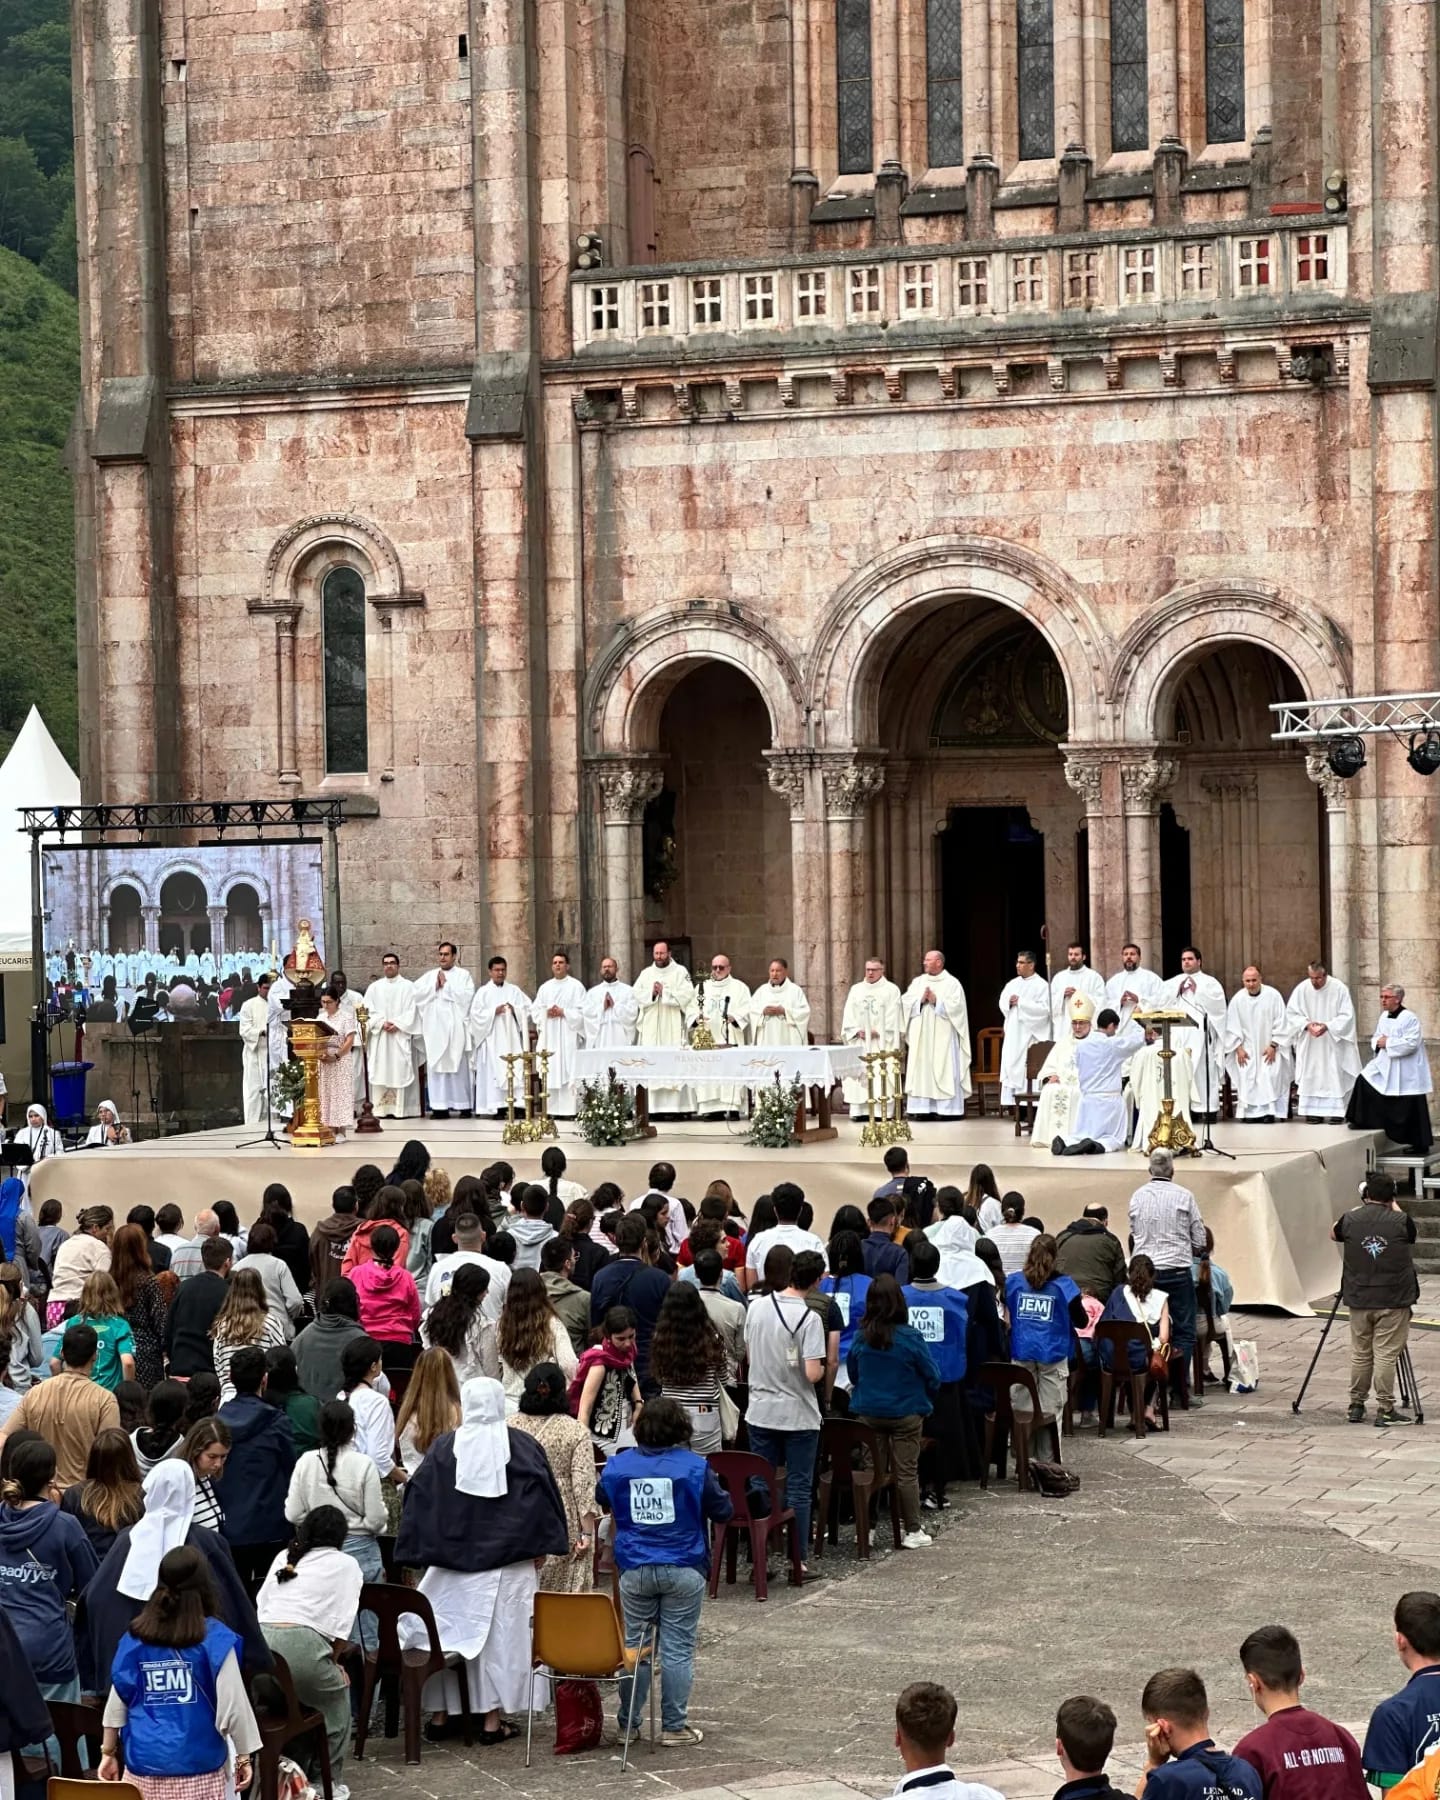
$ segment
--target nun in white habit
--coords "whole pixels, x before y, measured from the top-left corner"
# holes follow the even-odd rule
[[[536,1559],[569,1553],[570,1543],[562,1499],[544,1451],[534,1438],[506,1427],[504,1390],[498,1381],[479,1376],[464,1383],[460,1428],[437,1439],[406,1486],[394,1558],[403,1565],[425,1569],[418,1588],[431,1602],[442,1649],[464,1658],[470,1711],[482,1714],[479,1743],[493,1744],[518,1735],[518,1728],[503,1716],[526,1710],[531,1680],[529,1622],[538,1580]],[[426,1682],[422,1702],[432,1714],[426,1736],[442,1736],[446,1720],[462,1711],[458,1677],[449,1671]],[[425,1630],[419,1619],[407,1618],[400,1625],[402,1648],[425,1648]]]

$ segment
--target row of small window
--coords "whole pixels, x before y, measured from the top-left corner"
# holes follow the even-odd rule
[[[878,323],[892,312],[903,320],[1001,311],[1044,310],[1051,306],[1052,254],[1041,251],[798,270],[789,275],[768,271],[727,276],[694,276],[587,284],[585,305],[588,340],[627,335],[673,335],[739,328]],[[1289,287],[1302,290],[1333,286],[1336,257],[1332,231],[1178,242],[1172,264],[1167,243],[1123,244],[1059,252],[1060,303],[1066,306],[1113,303],[1128,305],[1218,297],[1224,245],[1231,246],[1230,293],[1243,297],[1271,292],[1282,286],[1281,245],[1289,242]],[[634,320],[625,319],[625,288],[633,287]],[[894,269],[894,296],[887,307],[885,270]],[[790,306],[788,320],[781,316],[787,281]]]

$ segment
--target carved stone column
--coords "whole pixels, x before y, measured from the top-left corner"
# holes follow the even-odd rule
[[[597,771],[604,816],[604,917],[605,939],[599,954],[613,956],[620,962],[623,979],[632,979],[643,963],[643,821],[646,804],[660,793],[664,774],[658,764],[638,759],[607,762]]]
[[[824,875],[824,838],[818,773],[813,752],[799,748],[775,748],[764,753],[769,786],[787,801],[791,827],[791,881],[793,928],[791,977],[808,992],[820,981],[820,991],[810,997],[823,1001],[824,955],[828,921]]]
[[[1324,953],[1330,972],[1349,986],[1355,978],[1353,966],[1353,928],[1351,904],[1351,841],[1349,807],[1350,783],[1331,772],[1324,749],[1306,753],[1306,774],[1324,795],[1326,847],[1325,892],[1327,907],[1328,945]]]
[[[143,946],[145,950],[152,953],[159,950],[158,932],[159,928],[160,908],[156,906],[142,906],[143,928]]]
[[[1211,797],[1213,858],[1212,869],[1212,897],[1197,928],[1197,943],[1203,934],[1208,967],[1230,991],[1237,984],[1246,963],[1255,959],[1259,925],[1258,902],[1260,875],[1258,797],[1258,781],[1254,769],[1227,770],[1207,770],[1201,777],[1202,788]]]
[[[1160,796],[1174,784],[1179,764],[1163,755],[1149,754],[1139,761],[1121,765],[1122,795],[1125,817],[1127,934],[1140,944],[1147,966],[1158,967],[1161,955],[1161,922],[1159,847]]]
[[[1114,856],[1105,825],[1105,760],[1097,755],[1065,750],[1063,767],[1066,782],[1083,802],[1087,835],[1089,918],[1084,934],[1088,942],[1091,965],[1103,971],[1117,966],[1124,936],[1123,887],[1124,883],[1123,836],[1119,836]]]
[[[828,1042],[838,1026],[847,989],[859,977],[856,967],[863,885],[863,823],[869,805],[884,783],[884,767],[878,760],[849,756],[824,763],[822,773],[827,841],[829,917],[829,962],[827,987],[818,998],[812,995],[812,1012],[819,1015],[812,1027],[818,1040]]]
[[[218,960],[225,952],[224,931],[227,908],[223,905],[207,906],[207,916],[210,924],[212,953]]]
[[[276,613],[277,649],[277,696],[279,751],[279,779],[282,784],[300,784],[298,759],[296,638],[299,615],[298,608],[286,608]]]
[[[905,966],[910,952],[907,897],[910,881],[910,859],[907,803],[913,782],[913,767],[908,762],[891,762],[886,765],[884,817],[886,861],[875,870],[876,885],[884,890],[879,894],[877,914],[880,926],[875,952],[884,956],[891,979]]]

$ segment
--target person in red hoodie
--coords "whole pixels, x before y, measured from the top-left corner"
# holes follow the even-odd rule
[[[371,1257],[353,1270],[350,1278],[357,1293],[361,1326],[382,1346],[382,1361],[387,1375],[408,1374],[417,1353],[415,1340],[422,1314],[422,1304],[415,1281],[403,1266],[399,1266],[400,1234],[391,1224],[379,1225],[370,1237]]]

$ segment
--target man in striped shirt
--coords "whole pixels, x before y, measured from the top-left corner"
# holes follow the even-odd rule
[[[1179,1393],[1188,1392],[1189,1366],[1196,1338],[1197,1300],[1191,1261],[1206,1250],[1205,1226],[1193,1193],[1173,1180],[1173,1160],[1170,1152],[1158,1148],[1149,1155],[1149,1180],[1133,1194],[1128,1205],[1132,1255],[1146,1255],[1154,1265],[1156,1285],[1168,1296],[1172,1348],[1178,1359],[1175,1367]],[[1198,1397],[1190,1403],[1195,1406],[1203,1404]]]

